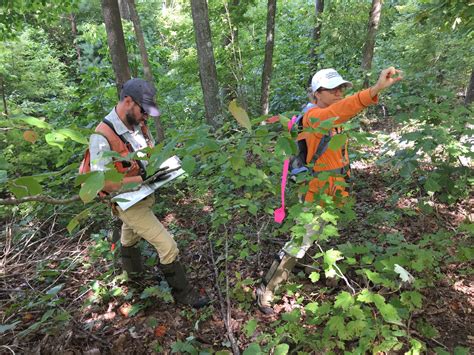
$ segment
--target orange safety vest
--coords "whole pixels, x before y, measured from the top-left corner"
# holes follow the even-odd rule
[[[126,142],[124,138],[118,135],[110,122],[104,119],[96,128],[95,131],[106,138],[110,146],[111,150],[118,153],[125,158],[129,153],[133,152],[133,148],[129,142]],[[138,176],[145,173],[144,168],[138,160],[118,160],[113,157],[115,169],[126,177]],[[91,171],[90,164],[90,152],[88,147],[78,170],[81,175]],[[150,137],[149,131],[147,126],[143,124],[140,124],[141,131],[144,136],[148,146],[152,147],[152,141]],[[105,193],[101,191],[101,196]]]

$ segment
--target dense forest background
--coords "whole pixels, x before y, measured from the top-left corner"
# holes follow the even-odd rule
[[[271,354],[344,353],[468,354],[474,345],[473,325],[472,166],[472,102],[474,97],[473,4],[464,0],[370,0],[267,0],[158,0],[46,1],[3,1],[0,7],[0,85],[2,113],[0,117],[0,208],[2,257],[0,261],[1,353],[218,353]],[[200,311],[174,305],[167,284],[160,280],[156,252],[143,243],[147,272],[142,282],[132,283],[120,272],[119,248],[111,249],[113,230],[117,228],[106,205],[94,198],[106,179],[118,179],[114,174],[76,174],[91,132],[117,101],[117,88],[130,77],[143,77],[155,84],[162,116],[149,122],[159,143],[150,156],[150,166],[155,168],[171,155],[181,156],[187,177],[158,191],[155,213],[174,234],[194,282],[201,284],[215,302]],[[297,185],[288,186],[287,218],[281,226],[273,221],[273,209],[278,208],[282,160],[295,152],[294,137],[285,129],[287,121],[307,102],[308,79],[319,69],[333,67],[354,84],[351,93],[375,83],[379,70],[392,65],[403,71],[404,80],[380,96],[380,102],[346,124],[354,177],[351,203],[341,208],[327,200],[322,211],[319,205],[304,209],[297,199]],[[260,314],[253,300],[254,289],[276,253],[289,237],[301,237],[306,223],[322,226],[302,266],[280,291],[274,317]],[[279,116],[275,124],[265,121],[272,116]]]

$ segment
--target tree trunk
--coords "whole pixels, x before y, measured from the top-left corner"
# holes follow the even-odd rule
[[[150,63],[149,62],[145,41],[139,17],[136,9],[135,0],[128,0],[128,8],[131,20],[133,24],[135,33],[139,48],[143,67],[144,76],[147,81],[154,84],[154,80]],[[165,137],[164,130],[162,123],[159,117],[154,117],[154,121],[156,134],[156,140],[158,144],[163,141]]]
[[[81,69],[81,53],[80,48],[77,42],[77,26],[75,16],[72,12],[69,16],[69,18],[71,25],[71,31],[72,33],[74,46],[76,51],[78,66],[79,69]]]
[[[117,0],[101,0],[102,4],[102,9],[107,35],[108,44],[112,61],[112,65],[115,73],[116,84],[118,93],[119,95],[123,84],[124,83],[131,78],[128,60],[120,14],[119,8]]]
[[[128,0],[118,0],[119,8],[121,16],[121,18],[129,21],[132,20],[131,17],[132,16],[131,13],[130,6]]]
[[[221,109],[219,97],[219,92],[216,67],[214,57],[208,13],[207,0],[191,0],[191,5],[193,21],[197,50],[199,66],[199,73],[203,94],[207,123],[216,129],[221,115]]]
[[[269,108],[269,91],[272,72],[272,63],[274,44],[275,19],[276,13],[276,0],[268,0],[267,11],[267,27],[266,34],[265,55],[262,75],[261,98],[260,106],[261,110],[261,113],[265,115],[268,114]]]
[[[372,0],[372,5],[369,17],[368,29],[366,41],[364,45],[363,51],[363,55],[361,67],[366,74],[371,69],[373,56],[374,52],[375,40],[376,34],[379,27],[382,5],[381,0]],[[364,86],[366,89],[369,85],[368,75],[366,75],[364,82]]]
[[[224,102],[229,102],[236,98],[238,99],[239,105],[247,111],[248,107],[244,82],[243,66],[238,41],[239,29],[235,27],[238,22],[235,13],[240,5],[240,0],[232,0],[230,6],[228,5],[227,1],[224,1],[224,16],[227,18],[228,26],[227,32],[224,32],[222,42],[223,46],[226,50],[227,55],[226,60],[230,62],[227,66],[229,71],[224,80],[223,92]]]
[[[474,100],[474,67],[471,73],[470,80],[470,81],[466,94],[465,100],[465,104],[466,106],[471,104]]]
[[[3,111],[5,116],[8,116],[8,111],[6,98],[5,85],[3,76],[0,76],[0,81],[1,85],[2,95],[3,106],[4,110]]]
[[[321,17],[324,10],[324,0],[315,0],[315,21],[316,23],[312,35],[313,42],[313,46],[311,50],[311,73],[314,74],[318,69],[318,49],[321,37],[322,21]]]

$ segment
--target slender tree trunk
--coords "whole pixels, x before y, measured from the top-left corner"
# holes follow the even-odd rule
[[[227,66],[229,71],[224,83],[223,92],[224,102],[229,102],[235,98],[237,98],[239,105],[247,111],[248,107],[244,82],[244,77],[242,59],[238,41],[239,29],[235,27],[237,22],[234,14],[240,5],[240,0],[232,0],[230,6],[227,1],[224,1],[224,15],[227,19],[228,25],[228,31],[224,33],[222,41],[223,46],[226,50],[227,55],[226,60],[230,62]]]
[[[366,41],[363,50],[363,54],[361,67],[366,74],[371,69],[374,51],[376,34],[379,27],[380,18],[381,14],[382,6],[381,0],[372,0],[372,5],[369,17],[368,29]],[[368,75],[366,76],[364,80],[364,86],[366,89],[369,85]]]
[[[146,80],[154,85],[154,80],[150,63],[149,62],[145,41],[139,17],[136,9],[135,0],[128,0],[128,8],[131,20],[133,24],[136,37],[141,56],[142,63],[145,80]],[[165,139],[164,129],[161,121],[159,117],[154,117],[154,122],[155,126],[156,136],[157,143],[161,142]]]
[[[2,94],[2,98],[4,110],[3,111],[5,116],[8,116],[8,111],[6,97],[6,93],[4,80],[3,76],[0,76],[0,81]]]
[[[265,115],[268,114],[269,108],[269,92],[270,84],[272,73],[272,64],[274,44],[275,21],[276,11],[276,0],[268,0],[267,11],[267,27],[266,34],[265,55],[262,75],[261,98],[260,103],[261,113]]]
[[[131,13],[130,6],[128,0],[118,0],[119,8],[121,16],[121,18],[130,21],[131,19]]]
[[[466,94],[465,100],[465,104],[466,106],[471,104],[474,100],[474,67],[471,73],[470,80],[470,81]]]
[[[216,68],[211,37],[211,32],[208,15],[208,8],[206,0],[191,0],[191,5],[193,21],[197,50],[199,66],[199,74],[203,93],[207,123],[216,129],[221,115],[221,107],[219,97],[219,91]]]
[[[101,0],[102,4],[102,9],[107,35],[108,44],[116,79],[117,92],[120,94],[121,87],[125,82],[131,78],[130,71],[121,20],[119,8],[117,0]]]
[[[73,38],[73,41],[76,52],[78,65],[79,69],[81,69],[81,53],[80,48],[77,42],[77,26],[75,16],[72,12],[69,16],[69,18],[71,25],[71,30]]]
[[[322,21],[321,17],[324,10],[324,0],[315,0],[315,21],[316,23],[312,33],[313,45],[311,51],[311,73],[314,74],[318,69],[318,49],[320,42],[322,25]]]

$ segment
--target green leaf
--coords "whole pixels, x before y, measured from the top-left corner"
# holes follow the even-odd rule
[[[309,303],[304,307],[306,311],[308,311],[312,313],[316,313],[319,307],[318,303],[316,302],[313,302]]]
[[[337,296],[334,305],[335,308],[341,308],[345,310],[346,310],[354,304],[354,298],[348,292],[344,291]]]
[[[336,262],[337,261],[343,259],[341,252],[339,250],[331,249],[324,253],[324,260],[327,265],[330,266],[334,265]]]
[[[276,355],[284,355],[288,353],[289,349],[289,345],[287,344],[280,344],[276,346],[273,354]]]
[[[8,178],[7,171],[3,170],[0,170],[0,184],[1,184],[8,180]]]
[[[70,234],[72,234],[72,233],[77,226],[79,226],[80,222],[89,216],[90,210],[90,208],[88,208],[82,211],[71,219],[67,226],[67,229]]]
[[[9,186],[11,192],[18,198],[22,198],[22,197],[38,195],[42,192],[42,188],[38,181],[33,177],[22,177],[12,181]]]
[[[45,135],[45,139],[48,144],[52,146],[55,146],[62,150],[66,141],[66,137],[63,135],[57,132],[52,132]]]
[[[81,199],[84,203],[88,203],[94,199],[99,191],[101,191],[104,186],[105,180],[104,173],[99,171],[91,172],[88,177],[84,182],[80,190],[79,195]]]
[[[346,143],[347,139],[347,135],[345,134],[337,134],[333,136],[332,136],[328,146],[328,150],[329,149],[334,151],[339,149]]]
[[[309,277],[312,282],[315,283],[320,280],[320,274],[317,272],[311,272],[310,276]]]
[[[387,304],[385,301],[384,297],[378,294],[373,294],[372,298],[377,308],[380,312],[385,321],[396,324],[401,325],[402,325],[400,316],[398,314],[397,310],[391,304]]]
[[[8,162],[4,157],[0,157],[0,170],[6,170],[10,168],[10,164]]]
[[[22,121],[30,125],[41,128],[47,129],[51,129],[52,127],[51,125],[43,120],[31,116],[28,116],[24,117],[19,117],[18,120]]]
[[[243,108],[239,107],[236,100],[235,99],[230,102],[229,106],[229,110],[233,116],[238,122],[241,126],[245,128],[250,132],[251,130],[251,124],[248,116],[246,112]]]
[[[194,170],[196,166],[196,160],[194,157],[190,156],[186,156],[182,161],[181,164],[182,168],[189,174],[191,174]]]
[[[469,349],[464,347],[458,346],[454,348],[454,355],[468,355],[470,353]]]
[[[288,156],[292,155],[296,153],[296,146],[293,140],[288,137],[284,136],[282,136],[278,138],[275,149],[276,153],[280,155],[284,155]]]
[[[245,333],[248,338],[252,336],[254,333],[257,327],[257,321],[254,319],[250,319],[244,327]]]
[[[337,316],[332,316],[327,323],[328,329],[335,333],[343,332],[345,329],[344,318],[341,316],[335,315]]]
[[[128,313],[128,317],[132,317],[138,313],[141,309],[145,308],[146,307],[142,304],[138,303],[134,304],[133,304]]]
[[[245,350],[243,353],[243,355],[258,355],[263,354],[263,353],[259,345],[255,343],[251,343]]]
[[[79,131],[71,129],[60,129],[56,131],[57,134],[70,138],[70,139],[79,143],[87,145],[88,143],[88,138],[81,134]]]
[[[426,181],[424,185],[425,189],[429,192],[436,192],[441,190],[441,187],[437,181],[437,180],[430,176]]]
[[[357,300],[361,302],[366,303],[368,304],[373,302],[373,295],[369,290],[365,289],[358,295]]]

